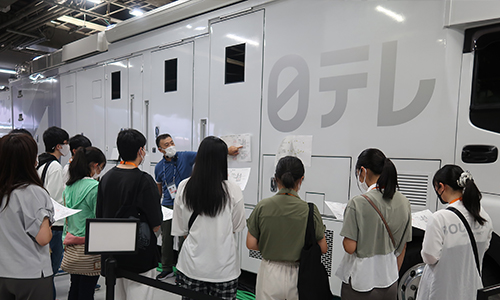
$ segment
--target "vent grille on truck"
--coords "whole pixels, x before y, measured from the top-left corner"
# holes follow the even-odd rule
[[[427,204],[428,190],[428,184],[429,180],[428,175],[401,174],[400,174],[398,174],[399,191],[408,198],[412,206],[414,206],[422,208],[426,208]]]

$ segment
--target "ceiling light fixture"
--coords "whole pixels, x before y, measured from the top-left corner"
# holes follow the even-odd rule
[[[88,1],[96,4],[99,4],[103,1],[101,0],[86,0]]]
[[[105,31],[107,26],[103,26],[98,24],[72,17],[68,16],[62,16],[56,19],[61,22],[70,23],[77,26],[91,29],[101,31]]]
[[[0,69],[0,73],[13,74],[17,74],[15,70],[4,69]]]
[[[145,13],[141,10],[136,8],[131,11],[129,11],[130,14],[134,16],[141,16]]]

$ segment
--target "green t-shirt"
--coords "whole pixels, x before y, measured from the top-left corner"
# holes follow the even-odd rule
[[[396,250],[393,245],[391,239],[383,222],[379,215],[367,200],[363,196],[359,195],[351,199],[348,203],[344,213],[344,220],[342,229],[340,235],[358,242],[356,252],[358,257],[362,258],[371,257],[375,255],[385,255],[394,251],[398,254],[400,254],[406,243],[411,241],[412,237],[411,208],[410,204],[407,198],[399,192],[396,192],[391,200],[382,199],[382,194],[378,189],[373,189],[365,194],[370,198],[381,212],[389,226],[396,242]]]
[[[295,262],[300,259],[300,254],[304,244],[309,208],[307,203],[299,198],[295,191],[288,189],[281,189],[276,195],[262,200],[258,203],[247,221],[247,226],[250,234],[258,240],[259,249],[263,258],[268,260],[277,261],[286,261]],[[325,230],[318,208],[314,204],[314,221],[316,238],[318,241],[323,239]],[[284,195],[285,192],[292,195]]]
[[[63,193],[63,197],[66,207],[74,209],[80,209],[81,211],[71,216],[67,217],[64,226],[63,241],[67,232],[69,232],[75,236],[81,237],[85,236],[86,226],[86,218],[95,218],[95,216],[98,186],[99,182],[90,178],[85,178],[75,182],[71,185],[66,187]]]

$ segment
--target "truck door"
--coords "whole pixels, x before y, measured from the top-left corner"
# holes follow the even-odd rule
[[[262,93],[263,23],[264,11],[258,11],[245,15],[232,18],[225,18],[221,21],[212,23],[210,30],[210,63],[209,134],[219,136],[246,134],[251,133],[250,140],[250,145],[246,145],[244,151],[249,154],[249,159],[245,161],[230,160],[228,168],[251,168],[247,185],[244,191],[244,199],[246,204],[257,204],[258,198],[259,151]]]
[[[185,151],[192,150],[192,130],[193,86],[193,42],[182,44],[152,52],[151,59],[152,70],[150,91],[151,95],[151,99],[149,111],[150,117],[150,131],[148,139],[153,151],[158,153],[153,155],[152,164],[162,159],[161,153],[156,151],[156,145],[154,141],[159,134],[167,133],[171,135],[176,145],[177,150]]]
[[[463,56],[460,88],[459,111],[457,126],[457,142],[455,160],[458,165],[471,172],[478,187],[483,193],[482,205],[493,219],[495,231],[500,233],[500,222],[495,222],[495,216],[500,215],[500,185],[497,177],[500,172],[500,161],[498,157],[498,153],[500,146],[500,58],[498,54],[500,50],[500,25],[495,28],[490,27],[471,29],[466,31]]]

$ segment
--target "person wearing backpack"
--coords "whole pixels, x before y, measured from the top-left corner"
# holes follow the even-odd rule
[[[37,171],[42,181],[44,187],[49,193],[50,197],[60,204],[64,205],[62,194],[65,187],[63,169],[60,163],[60,158],[69,154],[70,148],[68,143],[69,135],[65,130],[55,126],[51,126],[43,134],[43,140],[46,152],[39,155]],[[52,226],[52,238],[50,242],[52,269],[55,276],[60,268],[63,255],[63,246],[62,239],[63,227],[65,219],[62,219],[55,222]],[[54,300],[56,297],[55,284],[54,286]]]

